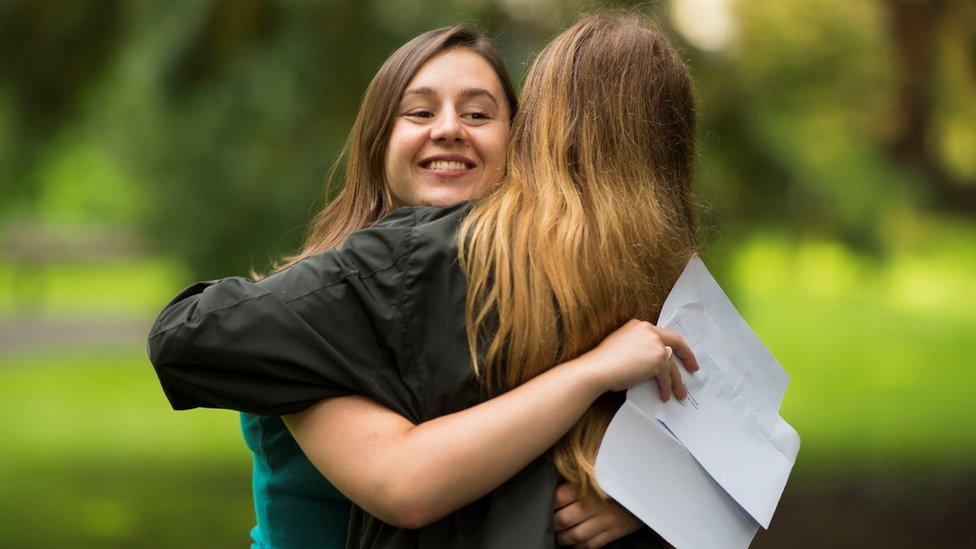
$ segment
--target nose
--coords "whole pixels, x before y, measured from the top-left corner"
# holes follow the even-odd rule
[[[461,143],[465,141],[466,137],[464,127],[460,120],[459,116],[453,112],[438,116],[431,128],[431,139],[436,142],[448,142]]]

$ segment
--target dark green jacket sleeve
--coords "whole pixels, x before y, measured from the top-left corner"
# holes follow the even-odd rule
[[[164,390],[174,408],[212,407],[233,409],[259,414],[280,415],[299,411],[324,398],[352,394],[366,395],[409,417],[416,416],[415,402],[402,380],[397,352],[403,331],[403,272],[410,252],[415,210],[396,211],[374,227],[351,235],[340,249],[327,250],[258,282],[239,277],[196,283],[177,295],[160,313],[148,337],[148,353]]]

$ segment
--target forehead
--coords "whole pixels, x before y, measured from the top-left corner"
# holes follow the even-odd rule
[[[435,90],[440,95],[451,95],[470,88],[483,88],[492,93],[500,104],[506,101],[501,81],[489,62],[479,54],[467,48],[459,47],[441,52],[429,59],[417,72],[407,85],[406,89],[423,87]]]

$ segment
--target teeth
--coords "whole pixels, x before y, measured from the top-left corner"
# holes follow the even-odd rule
[[[468,168],[465,163],[453,161],[433,161],[428,164],[429,169],[440,170],[460,170]]]

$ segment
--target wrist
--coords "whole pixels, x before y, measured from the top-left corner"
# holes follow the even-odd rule
[[[596,353],[590,351],[564,363],[559,367],[566,367],[571,377],[571,381],[586,398],[591,401],[595,400],[604,393],[610,390],[610,383],[599,367]]]

